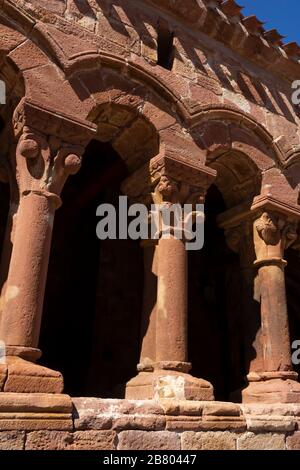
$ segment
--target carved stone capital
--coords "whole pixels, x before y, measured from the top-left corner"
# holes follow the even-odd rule
[[[216,176],[215,171],[193,160],[187,160],[181,156],[176,157],[163,154],[156,156],[149,163],[125,180],[122,186],[122,191],[134,200],[143,202],[149,205],[153,203],[158,204],[166,203],[175,204],[190,204],[203,203],[205,198],[206,191],[212,183]]]
[[[10,158],[12,166],[15,170],[16,178],[20,196],[31,192],[53,198],[59,204],[59,196],[68,176],[74,174],[80,169],[82,154],[93,133],[93,128],[84,123],[74,122],[64,116],[58,116],[52,112],[41,108],[23,100],[16,110],[13,119],[16,147],[12,149]]]
[[[281,259],[283,264],[285,264],[284,259],[284,252],[297,238],[297,221],[291,221],[285,218],[282,214],[269,211],[263,211],[254,223],[254,237],[255,249],[257,257],[257,263],[267,262],[272,260],[276,261],[276,259],[280,262]]]
[[[296,226],[296,222],[290,222],[283,219],[280,215],[270,212],[263,212],[260,218],[256,220],[255,225],[257,232],[266,245],[272,245],[274,246],[281,242],[283,249],[287,248],[296,240],[297,236]]]

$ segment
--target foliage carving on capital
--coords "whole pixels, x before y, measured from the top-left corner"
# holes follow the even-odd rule
[[[254,237],[255,249],[258,262],[270,259],[284,259],[284,251],[296,241],[297,237],[297,221],[289,220],[282,214],[270,211],[264,211],[254,223]]]
[[[260,238],[264,241],[266,245],[272,245],[274,246],[281,242],[283,249],[287,248],[297,239],[297,235],[296,224],[292,222],[287,221],[278,215],[271,212],[263,212],[260,218],[255,222],[255,226],[258,234]]]

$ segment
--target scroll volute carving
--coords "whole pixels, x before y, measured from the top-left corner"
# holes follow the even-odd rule
[[[263,212],[259,218],[254,223],[254,239],[257,258],[258,260],[266,258],[278,258],[283,259],[284,255],[284,250],[288,248],[297,238],[296,222],[291,222],[285,219],[284,216],[271,212]]]
[[[56,137],[49,137],[35,130],[25,126],[18,142],[15,154],[16,174],[20,194],[30,191],[45,191],[59,195],[67,178],[70,174],[74,174],[80,169],[81,163],[81,158],[84,148],[80,146],[71,146],[66,144]]]

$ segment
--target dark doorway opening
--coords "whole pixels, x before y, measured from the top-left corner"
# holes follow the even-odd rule
[[[141,249],[138,242],[127,240],[99,240],[96,235],[96,227],[99,219],[96,215],[96,208],[103,203],[112,203],[117,208],[121,182],[127,177],[127,169],[123,161],[110,145],[95,141],[91,141],[84,154],[82,167],[79,173],[68,180],[62,194],[63,205],[57,212],[55,220],[44,307],[40,344],[43,353],[42,362],[47,366],[63,373],[65,381],[65,392],[73,396],[122,397],[124,383],[135,375],[139,354],[139,341],[143,270]]]
[[[206,379],[213,384],[216,400],[228,400],[231,392],[240,388],[243,384],[243,358],[242,329],[240,323],[241,302],[240,293],[240,268],[238,255],[229,249],[226,243],[224,231],[217,226],[217,216],[226,210],[223,198],[217,187],[213,185],[208,191],[205,206],[205,242],[202,250],[189,252],[189,359],[193,364],[192,375]]]

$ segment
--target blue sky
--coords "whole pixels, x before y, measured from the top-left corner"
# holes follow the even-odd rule
[[[238,4],[245,7],[242,13],[246,16],[255,14],[260,21],[266,21],[265,28],[266,30],[276,28],[279,33],[287,37],[284,42],[296,41],[300,46],[300,0],[235,0]]]

